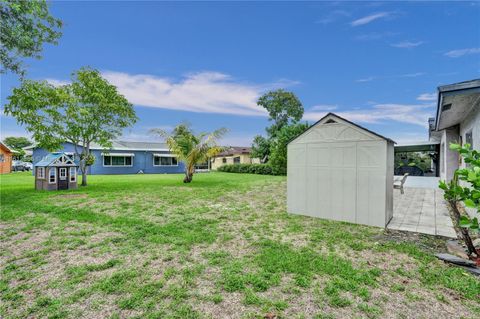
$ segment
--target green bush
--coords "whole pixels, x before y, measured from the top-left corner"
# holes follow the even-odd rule
[[[265,175],[274,175],[273,172],[272,167],[268,164],[231,164],[227,165],[224,165],[218,168],[217,170],[221,172],[236,173],[245,173]]]

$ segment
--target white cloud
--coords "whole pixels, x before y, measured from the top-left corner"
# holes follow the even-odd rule
[[[369,77],[363,78],[355,80],[357,82],[369,82],[374,80],[376,78],[372,76]]]
[[[452,58],[456,58],[461,57],[465,55],[478,54],[480,54],[480,48],[465,48],[467,49],[462,49],[452,50],[445,53],[444,55]]]
[[[425,42],[421,41],[417,41],[415,42],[409,41],[402,41],[397,43],[391,44],[392,47],[401,48],[406,48],[408,49],[420,46],[421,45]]]
[[[45,80],[52,85],[56,87],[66,85],[71,83],[69,81],[54,79],[50,78],[46,78]]]
[[[405,104],[398,104],[389,103],[385,104],[377,104],[369,109],[360,109],[338,112],[336,114],[354,122],[365,123],[382,123],[386,121],[392,121],[417,125],[424,127],[428,127],[428,118],[431,117],[434,111],[434,104],[421,104],[417,105]],[[326,114],[325,112],[305,112],[303,119],[310,121],[316,121]]]
[[[184,111],[259,116],[265,116],[267,112],[256,104],[258,98],[265,90],[282,87],[287,87],[299,83],[283,79],[273,83],[261,84],[252,84],[235,81],[229,75],[217,72],[201,72],[188,74],[179,80],[145,74],[134,75],[126,73],[107,71],[102,74],[108,81],[117,86],[120,93],[124,95],[133,104],[142,106]]]
[[[332,111],[337,109],[338,107],[338,105],[324,104],[318,104],[320,105],[315,105],[310,108],[309,111]]]
[[[349,24],[354,27],[358,26],[365,25],[379,19],[385,18],[390,16],[392,14],[388,12],[379,12],[361,18],[353,21]]]
[[[416,99],[420,101],[436,101],[437,99],[437,94],[435,93],[422,93],[424,94],[420,94]]]
[[[366,41],[377,40],[398,35],[398,33],[392,32],[374,32],[370,33],[362,34],[356,36],[355,39],[361,41]]]
[[[375,80],[382,79],[386,79],[405,78],[409,78],[422,76],[426,74],[425,72],[417,72],[413,73],[410,73],[394,75],[376,76],[370,76],[365,78],[361,78],[354,81],[356,82],[369,82]]]
[[[351,14],[349,12],[342,10],[334,10],[315,22],[316,23],[320,24],[324,24],[324,25],[332,23],[343,17],[349,17]]]

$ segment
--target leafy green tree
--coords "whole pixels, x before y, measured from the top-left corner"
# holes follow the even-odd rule
[[[444,190],[444,197],[450,205],[454,214],[456,224],[461,230],[463,238],[470,254],[475,254],[480,257],[479,253],[475,248],[469,234],[469,229],[476,232],[480,231],[479,225],[480,203],[480,152],[476,150],[471,149],[469,144],[462,145],[456,144],[451,144],[450,148],[459,152],[467,166],[466,168],[456,170],[454,177],[451,181],[447,183],[443,181],[440,182],[439,187]],[[474,210],[477,216],[471,217],[467,214],[461,214],[458,207],[458,205],[461,201],[465,206]]]
[[[272,125],[266,128],[267,134],[267,138],[259,135],[255,136],[252,146],[252,157],[257,157],[263,160],[269,158],[272,150],[273,145],[277,136],[283,127],[298,123],[302,118],[304,111],[302,104],[298,98],[294,93],[281,89],[268,92],[259,98],[257,102],[258,105],[263,107],[269,112],[269,121],[273,122]]]
[[[30,1],[22,0],[2,0],[0,3],[0,62],[2,66],[0,69],[0,73],[4,73],[8,70],[23,76],[25,72],[21,58],[35,58],[40,59],[44,43],[57,44],[57,41],[61,34],[60,30],[62,26],[61,20],[52,17],[49,12],[46,0],[34,0]]]
[[[269,162],[275,175],[285,175],[287,172],[287,146],[290,141],[298,136],[304,132],[309,127],[308,123],[298,123],[290,125],[283,126],[277,134],[277,137],[273,141],[271,147],[271,153]]]
[[[263,161],[267,159],[270,153],[270,140],[269,140],[264,137],[260,135],[258,135],[254,137],[254,139],[252,145],[251,153],[251,157],[255,158],[259,158]]]
[[[304,113],[304,109],[301,102],[293,92],[289,92],[282,89],[268,92],[259,98],[257,104],[267,110],[270,116],[269,121],[274,122],[271,126],[267,128],[267,132],[271,138],[275,138],[277,134],[284,126],[296,123],[301,119]]]
[[[89,150],[93,142],[107,149],[111,146],[111,141],[121,135],[123,129],[132,125],[136,122],[137,118],[133,107],[124,96],[117,92],[117,88],[102,77],[99,71],[88,68],[83,68],[72,74],[72,83],[56,87],[45,81],[37,81],[27,80],[23,81],[20,87],[14,89],[12,95],[7,98],[9,102],[5,107],[5,113],[11,115],[16,118],[18,123],[24,125],[27,131],[31,132],[38,145],[52,151],[60,149],[63,142],[70,142],[74,145],[76,154],[80,157],[80,167],[82,171],[82,185],[87,185],[87,166],[93,164],[93,156]]]
[[[227,130],[226,128],[221,128],[211,133],[201,133],[196,135],[191,129],[188,124],[177,125],[171,134],[161,129],[153,129],[150,131],[164,138],[171,152],[176,155],[177,159],[185,163],[185,176],[183,182],[188,184],[192,181],[195,170],[195,165],[207,161],[210,157],[214,156],[223,150],[218,144],[219,139],[226,134]]]
[[[11,136],[3,139],[4,144],[5,144],[10,147],[10,148],[15,150],[18,151],[24,148],[25,147],[32,145],[32,143],[28,138],[24,137],[17,137]]]
[[[15,159],[19,159],[28,160],[25,156],[25,152],[22,148],[32,145],[32,143],[28,138],[24,137],[16,137],[10,136],[12,137],[8,137],[4,138],[3,143],[5,144],[11,149],[17,152],[14,156]]]

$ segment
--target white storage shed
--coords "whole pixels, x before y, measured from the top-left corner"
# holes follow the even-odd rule
[[[347,222],[374,226],[385,227],[393,216],[393,187],[394,141],[377,134],[332,113],[328,114],[314,124],[301,135],[294,139],[288,144],[287,186],[287,211],[291,213]]]

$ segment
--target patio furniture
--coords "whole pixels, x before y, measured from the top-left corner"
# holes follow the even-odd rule
[[[409,175],[409,173],[405,173],[402,178],[399,179],[395,179],[393,184],[393,188],[396,189],[400,189],[401,194],[404,194],[404,183],[405,183],[407,178]]]

